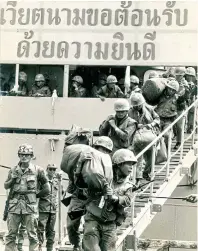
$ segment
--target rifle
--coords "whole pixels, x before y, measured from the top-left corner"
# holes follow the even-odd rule
[[[5,203],[5,206],[3,216],[3,221],[7,221],[8,215],[9,209],[8,211],[9,207],[9,202],[12,196],[12,188],[9,193],[8,197]]]

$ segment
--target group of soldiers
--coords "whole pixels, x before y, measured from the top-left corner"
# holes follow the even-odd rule
[[[18,87],[16,90],[15,86],[11,86],[7,85],[3,88],[1,86],[1,91],[6,92],[8,96],[21,96],[40,97],[50,97],[52,96],[52,92],[47,82],[46,77],[42,74],[36,74],[34,82],[31,88],[31,90],[28,90],[27,81],[27,75],[25,72],[21,71],[19,72],[18,81]]]
[[[159,101],[155,108],[147,104],[141,92],[137,76],[131,76],[131,89],[129,101],[123,97],[115,101],[114,106],[115,114],[110,116],[102,122],[99,128],[99,137],[92,146],[93,148],[109,157],[110,162],[109,166],[113,171],[113,178],[111,186],[107,194],[110,199],[110,203],[107,209],[108,213],[108,217],[103,215],[105,204],[103,195],[94,191],[87,193],[86,189],[81,189],[70,182],[66,192],[71,194],[69,205],[67,220],[67,227],[69,239],[74,251],[81,251],[81,243],[79,229],[81,216],[71,217],[72,213],[77,211],[86,209],[83,238],[83,251],[111,251],[115,250],[116,234],[116,227],[121,225],[126,217],[124,208],[130,206],[131,194],[131,190],[134,186],[131,179],[131,175],[134,164],[136,164],[137,170],[136,176],[137,186],[142,178],[150,180],[151,164],[151,153],[149,149],[141,158],[136,159],[135,155],[142,151],[144,147],[142,144],[145,135],[157,135],[173,122],[193,101],[193,97],[197,95],[197,87],[192,83],[193,70],[182,67],[177,67],[172,75],[167,75],[166,87]],[[29,250],[34,251],[43,244],[45,230],[47,242],[46,245],[48,251],[53,251],[54,237],[55,235],[54,228],[56,217],[58,183],[60,179],[60,174],[56,173],[56,166],[50,165],[47,167],[46,172],[42,168],[32,164],[33,150],[31,146],[27,145],[23,145],[19,147],[18,155],[20,160],[18,165],[10,170],[8,177],[5,183],[5,189],[10,189],[8,208],[8,233],[6,237],[5,247],[5,251],[15,250],[16,244],[16,238],[18,235],[18,250],[22,251],[23,235],[26,229],[30,243]],[[181,135],[182,129],[180,120],[173,130],[176,138],[175,150],[181,145]],[[192,130],[192,124],[188,121],[188,129]],[[167,148],[168,135],[165,135],[165,142]],[[103,90],[103,95],[109,89],[106,86]],[[114,79],[110,75],[108,79]],[[99,97],[103,97],[99,91]],[[136,137],[138,133],[142,137]]]
[[[52,251],[53,249],[55,234],[55,227],[57,206],[58,186],[62,174],[56,172],[57,166],[53,164],[48,165],[45,173],[44,169],[31,163],[31,160],[34,156],[32,145],[24,144],[19,147],[18,151],[19,163],[9,171],[8,177],[4,184],[5,189],[10,189],[7,203],[9,204],[4,213],[4,220],[7,220],[8,232],[5,243],[5,251],[15,251],[17,246],[18,251],[22,251],[23,248],[25,232],[27,231],[29,242],[29,250],[32,251],[38,250],[38,245],[40,249],[44,241],[44,233],[45,233],[47,242],[46,243],[47,251]],[[16,241],[16,237],[18,237],[17,244]]]

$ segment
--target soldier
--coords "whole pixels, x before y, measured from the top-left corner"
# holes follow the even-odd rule
[[[42,250],[41,248],[44,241],[44,231],[46,235],[46,247],[47,251],[52,251],[53,249],[54,240],[55,236],[55,230],[54,230],[56,219],[56,213],[58,205],[58,200],[57,202],[58,196],[58,184],[60,181],[61,177],[59,173],[56,173],[57,167],[57,166],[53,164],[49,164],[46,171],[47,173],[47,177],[49,181],[50,187],[50,194],[44,197],[41,197],[39,201],[39,211],[38,228],[38,232],[39,246],[40,250]]]
[[[99,76],[98,83],[93,86],[92,91],[92,97],[98,97],[97,94],[97,93],[99,90],[101,88],[106,85],[107,77],[105,74],[101,73]]]
[[[29,96],[34,97],[51,97],[52,95],[51,91],[49,87],[46,83],[46,82],[45,78],[43,74],[37,74],[35,78],[35,82],[33,86],[31,92],[30,90]]]
[[[186,68],[184,67],[176,67],[175,70],[175,77],[177,81],[179,84],[178,96],[177,103],[177,117],[181,115],[185,110],[187,107],[187,100],[189,99],[189,95],[188,84],[185,80],[184,77],[186,72]],[[176,134],[176,144],[174,147],[175,151],[181,145],[182,131],[182,119],[178,121],[175,126]]]
[[[110,75],[107,77],[107,81],[105,86],[101,87],[97,93],[97,97],[102,98],[100,99],[104,100],[104,98],[120,98],[124,97],[124,94],[118,86],[116,85],[117,83],[118,82],[116,77],[112,75]]]
[[[69,206],[68,213],[81,209],[82,210],[84,210],[87,199],[87,193],[86,189],[80,189],[74,186],[71,182],[69,187],[68,185],[67,192],[72,194],[71,201]],[[81,250],[80,245],[80,237],[79,228],[81,220],[81,216],[77,217],[76,218],[76,219],[71,220],[68,214],[67,217],[67,228],[69,240],[70,242],[73,246],[73,251],[79,251]],[[107,137],[99,137],[95,142],[93,146],[99,151],[104,153],[109,155],[112,151],[113,147],[113,143],[111,139]]]
[[[134,155],[130,150],[126,149],[120,149],[113,154],[112,160],[113,164],[114,176],[111,194],[110,193],[106,199],[102,194],[94,195],[93,197],[89,196],[89,202],[86,206],[86,211],[84,228],[83,245],[83,251],[114,251],[116,242],[116,227],[122,224],[126,217],[124,210],[125,207],[129,207],[131,203],[131,190],[133,186],[132,182],[130,180],[130,175],[132,171],[133,166],[137,161]],[[91,192],[94,194],[94,191]]]
[[[118,99],[114,104],[114,109],[116,113],[116,115],[111,115],[100,125],[99,130],[99,135],[102,136],[108,136],[112,139],[114,147],[113,149],[113,153],[117,150],[123,148],[128,148],[132,142],[133,136],[137,128],[137,122],[128,116],[129,108],[129,102],[125,99]]]
[[[138,125],[138,129],[147,128],[148,130],[152,130],[157,135],[159,132],[160,124],[160,120],[159,115],[155,112],[153,107],[147,104],[142,94],[138,93],[133,93],[130,98],[131,103],[131,107],[129,111],[129,117],[137,121]],[[146,162],[146,165],[143,174],[143,178],[148,179],[151,169],[151,151],[150,149],[144,154],[144,158]],[[143,156],[138,160],[136,178],[137,184],[141,178],[142,179],[143,160]],[[141,145],[141,141],[133,146],[134,153],[136,154],[136,155],[142,151],[143,150]]]
[[[139,87],[140,82],[138,77],[134,75],[131,75],[130,78],[130,91],[127,96],[128,97],[129,97],[134,93],[142,93],[142,91]]]
[[[196,75],[195,69],[193,67],[189,67],[186,69],[186,73],[185,77],[187,82],[188,82],[189,90],[189,96],[188,103],[189,107],[193,102],[193,99],[195,95],[194,94],[194,90],[195,86],[194,82]],[[187,131],[189,133],[191,133],[193,128],[193,122],[194,108],[193,108],[188,112],[188,116]]]
[[[158,114],[160,118],[161,126],[161,131],[165,130],[176,118],[177,116],[177,100],[178,98],[177,93],[179,90],[179,84],[176,80],[166,81],[166,87],[163,93],[155,110]],[[166,146],[168,146],[168,133],[164,134]]]
[[[38,240],[36,230],[35,228],[36,214],[38,214],[37,198],[47,195],[50,191],[49,184],[46,176],[42,168],[31,163],[31,160],[33,156],[33,147],[27,144],[24,144],[19,147],[18,154],[20,160],[18,165],[11,169],[8,175],[8,177],[4,184],[5,189],[11,189],[10,193],[11,193],[9,204],[8,213],[9,211],[7,225],[8,223],[8,233],[5,240],[5,251],[11,251],[16,250],[16,245],[15,241],[18,233],[19,226],[21,223],[25,225],[28,234],[29,240],[29,251],[36,251],[38,247]],[[38,192],[38,185],[41,187],[40,192]]]
[[[72,79],[71,87],[70,92],[70,97],[87,97],[87,92],[86,88],[83,87],[83,80],[81,76],[74,76]]]
[[[19,86],[18,90],[16,90],[12,89],[9,93],[10,96],[26,96],[28,95],[27,84],[27,74],[24,72],[19,72],[19,77],[18,82]]]

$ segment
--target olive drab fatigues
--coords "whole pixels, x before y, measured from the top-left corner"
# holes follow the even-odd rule
[[[90,198],[90,202],[86,206],[87,211],[85,217],[84,231],[83,242],[83,251],[114,251],[117,238],[116,233],[116,227],[121,225],[125,219],[126,215],[123,208],[130,206],[130,200],[131,194],[130,190],[133,186],[128,177],[123,179],[117,180],[115,174],[112,187],[115,195],[117,195],[119,199],[117,203],[113,206],[112,210],[108,213],[108,220],[104,221],[101,216],[102,214],[102,207],[100,207],[100,203],[103,198],[101,195],[94,194],[94,196]]]
[[[142,93],[141,87],[140,89],[138,86],[134,86],[136,87],[134,89],[129,91],[127,94],[127,98],[130,98],[131,95],[135,93]]]
[[[194,83],[192,82],[190,82],[189,85],[189,90],[188,105],[189,106],[193,103],[194,99],[194,98],[197,94],[196,92],[195,94],[195,89],[196,87]],[[188,120],[187,124],[188,122],[187,129],[188,131],[186,132],[190,133],[193,128],[194,114],[194,108],[191,108],[188,113]]]
[[[115,115],[115,118],[114,116],[116,126],[120,129],[117,131],[116,131],[110,126],[108,121],[106,119],[100,126],[99,131],[99,135],[102,136],[108,136],[113,142],[113,149],[112,153],[113,153],[117,150],[123,148],[127,149],[130,145],[133,139],[134,134],[137,128],[137,124],[135,120],[127,116],[121,120],[118,120]]]
[[[70,92],[70,97],[80,97],[78,98],[83,97],[87,97],[88,95],[86,88],[82,87],[79,87],[78,90],[73,90],[73,88]]]
[[[102,87],[101,87],[97,93],[98,95],[108,98],[123,98],[125,96],[123,92],[121,90],[116,84],[113,89],[109,89],[107,85],[106,85]]]
[[[177,106],[177,117],[181,115],[185,110],[187,107],[187,101],[189,96],[189,92],[187,87],[184,86],[182,82],[179,82],[180,85],[178,93]],[[177,143],[181,143],[182,135],[182,119],[181,119],[176,123],[175,127],[176,131],[176,139]]]
[[[147,105],[144,105],[142,111],[140,112],[132,108],[130,108],[129,113],[129,117],[137,121],[138,125],[139,124],[147,125],[148,124],[152,126],[152,128],[151,130],[157,135],[159,131],[160,125],[160,119],[159,115],[155,112],[153,107],[149,105],[145,104]],[[136,174],[136,178],[138,179],[142,178],[142,173],[144,162],[144,158],[146,162],[144,173],[150,173],[151,169],[151,155],[152,149],[150,149],[143,155],[145,156],[140,157],[140,158],[137,163]],[[142,151],[141,142],[137,143],[139,144],[132,145],[133,151],[134,151],[136,155]]]
[[[87,197],[85,191],[87,190],[83,189],[80,189],[78,188],[70,182],[68,187],[67,190],[68,193],[72,194],[72,197],[69,205],[68,212],[69,213],[74,211],[83,210],[85,209],[85,202],[87,199]],[[80,236],[79,227],[81,222],[81,218],[82,216],[77,217],[74,219],[70,219],[70,218],[67,213],[67,228],[69,240],[71,244],[75,246],[79,246],[80,244]]]
[[[35,85],[33,85],[32,90],[29,92],[29,96],[35,96],[35,94],[40,94],[44,97],[51,97],[52,95],[51,91],[49,87],[50,86],[44,85],[43,87],[39,87]]]
[[[58,185],[59,181],[56,175],[51,179],[53,180],[48,179],[50,186],[50,194],[44,197],[41,197],[39,201],[39,209],[38,230],[38,234],[39,244],[42,245],[44,241],[44,233],[45,231],[46,239],[46,245],[47,251],[52,251],[55,237],[55,229],[54,231],[56,220],[56,213],[58,205],[58,200],[57,202],[58,196]]]
[[[161,130],[162,131],[164,130],[176,119],[177,115],[177,101],[178,97],[177,95],[171,96],[167,96],[165,92],[161,97],[157,106],[155,110],[158,114],[160,116]],[[168,132],[164,135],[165,139],[166,146],[168,146],[168,137],[169,133]]]
[[[24,223],[25,224],[29,239],[29,251],[33,251],[37,250],[38,244],[38,240],[36,231],[35,226],[36,216],[38,212],[38,205],[36,195],[38,188],[38,182],[41,186],[47,183],[47,179],[42,168],[34,165],[30,163],[28,168],[23,172],[20,166],[17,166],[11,169],[6,180],[5,185],[10,181],[13,172],[17,177],[13,184],[10,188],[12,189],[12,194],[11,198],[9,202],[9,211],[7,223],[8,227],[8,233],[5,240],[5,251],[11,251],[15,250],[16,245],[15,240],[16,242],[16,237],[18,233],[19,225]]]

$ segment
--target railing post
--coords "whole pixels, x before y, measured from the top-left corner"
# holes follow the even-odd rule
[[[61,209],[61,205],[62,189],[62,178],[61,174],[59,178],[58,191],[58,229],[59,231],[58,236],[59,234],[58,239],[58,243],[60,246],[62,239],[61,241],[62,237],[62,224]]]
[[[166,179],[168,179],[170,166],[171,154],[172,139],[172,128],[169,132],[168,139],[168,144],[167,155],[167,159],[166,174]]]
[[[197,118],[197,106],[196,102],[194,107],[193,122],[193,128],[192,141],[192,145],[191,143],[192,148],[193,148],[195,140],[196,130],[195,130]],[[194,96],[194,102],[196,98]]]
[[[151,159],[152,157],[151,162],[151,174],[150,174],[151,176],[151,180],[153,180],[155,176],[155,166],[156,152],[156,142],[152,147],[152,154]],[[153,194],[154,182],[152,182],[150,188],[150,195],[152,198]]]
[[[181,140],[180,156],[180,163],[182,163],[183,155],[183,150],[184,144],[183,146],[184,142],[184,136],[185,122],[185,118],[186,120],[185,116],[185,114],[182,118],[182,123],[181,121],[182,125]]]

